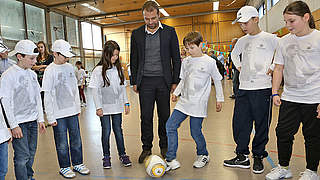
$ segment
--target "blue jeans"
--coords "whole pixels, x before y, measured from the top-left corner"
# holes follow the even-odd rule
[[[60,168],[64,168],[69,167],[71,166],[70,159],[70,155],[71,152],[71,161],[73,166],[78,165],[83,163],[82,143],[81,140],[79,124],[78,115],[74,115],[74,116],[65,117],[63,118],[57,119],[57,126],[53,127],[54,132],[54,136],[58,160]],[[68,138],[67,134],[69,134],[69,143],[68,142]],[[70,152],[69,154],[69,145],[70,143]]]
[[[125,151],[123,135],[122,126],[122,115],[120,112],[119,114],[105,115],[102,117],[100,117],[101,125],[102,129],[102,133],[101,142],[102,140],[103,153],[104,157],[109,157],[110,155],[110,140],[109,142],[111,130],[110,117],[112,118],[112,127],[115,137],[119,156],[127,154],[125,152]]]
[[[8,170],[8,142],[5,142],[0,144],[0,180],[5,180],[5,177]]]
[[[166,156],[166,160],[170,161],[176,158],[176,154],[178,146],[178,134],[177,130],[180,126],[182,122],[189,116],[183,113],[178,110],[174,109],[166,124],[166,128],[168,140],[168,150]],[[190,116],[190,127],[191,135],[195,142],[197,147],[197,155],[208,155],[208,152],[206,146],[206,142],[204,137],[202,133],[202,127],[203,117],[194,117]]]
[[[34,172],[32,168],[36,151],[37,145],[38,130],[38,126],[37,121],[30,121],[32,122],[28,122],[19,124],[20,129],[21,128],[23,136],[22,138],[13,138],[12,145],[13,145],[14,153],[14,166],[15,176],[17,180],[25,180],[29,179],[33,176]]]

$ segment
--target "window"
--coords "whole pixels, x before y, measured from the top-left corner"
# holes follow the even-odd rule
[[[24,39],[25,39],[25,29],[24,20],[23,3],[17,1],[7,0],[3,0],[1,1],[0,12],[0,22],[1,34],[2,38],[10,40],[18,41]]]
[[[271,9],[272,5],[272,0],[267,0],[267,11],[269,11]]]
[[[51,27],[50,25],[51,30],[51,34],[52,42],[59,39],[65,39],[64,34],[64,33],[63,16],[59,14],[52,12],[50,12],[50,21]]]
[[[89,49],[93,49],[92,39],[92,35],[91,24],[84,22],[81,23],[82,32],[83,48]]]
[[[93,42],[93,45],[94,49],[98,50],[102,50],[102,38],[101,27],[94,25],[92,25]]]
[[[265,3],[264,3],[258,8],[259,18],[260,18],[264,17],[262,16],[265,15],[266,11],[265,7]]]
[[[46,26],[44,10],[30,5],[26,4],[26,9],[27,27],[28,39],[29,39],[35,42],[42,41],[46,42]]]
[[[276,5],[276,3],[277,3],[281,0],[272,0],[272,6]]]
[[[78,21],[72,18],[68,17],[66,17],[66,24],[67,34],[68,42],[69,42],[71,46],[75,47],[79,47],[79,36],[78,25]]]

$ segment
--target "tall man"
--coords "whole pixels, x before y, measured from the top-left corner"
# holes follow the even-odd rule
[[[153,136],[153,122],[154,104],[157,103],[158,123],[158,134],[160,139],[159,144],[162,156],[165,157],[167,150],[167,139],[165,126],[170,114],[170,91],[173,92],[179,81],[179,77],[181,62],[180,58],[178,38],[174,28],[160,23],[160,15],[158,5],[153,1],[146,1],[143,6],[142,9],[145,24],[132,32],[131,41],[130,64],[133,89],[139,95],[141,118],[141,138],[143,151],[139,157],[139,163],[142,163],[147,156],[151,155]]]

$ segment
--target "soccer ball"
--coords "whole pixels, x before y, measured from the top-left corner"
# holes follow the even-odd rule
[[[146,161],[145,165],[146,171],[149,176],[158,178],[163,176],[165,174],[167,167],[167,166],[164,160],[158,156],[156,155],[150,155]]]

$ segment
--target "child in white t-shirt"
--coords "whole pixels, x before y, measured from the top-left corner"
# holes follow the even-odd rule
[[[197,146],[197,158],[193,165],[196,168],[203,168],[209,161],[209,157],[205,139],[202,133],[202,123],[204,118],[207,117],[207,110],[211,87],[211,77],[214,81],[217,101],[216,104],[216,110],[217,112],[221,111],[222,103],[224,100],[223,92],[221,83],[222,77],[217,68],[215,61],[210,57],[202,53],[201,46],[203,39],[200,33],[196,32],[191,32],[184,38],[183,43],[190,56],[185,58],[182,62],[180,77],[181,80],[173,94],[172,99],[173,102],[177,101],[177,97],[181,94],[180,98],[175,107],[173,112],[168,120],[166,124],[166,128],[168,140],[168,150],[166,156],[166,160],[169,168],[172,170],[179,168],[180,164],[176,159],[176,154],[178,146],[178,135],[177,130],[185,119],[190,115],[190,126],[191,134]]]
[[[78,85],[79,93],[81,104],[81,106],[86,106],[86,98],[84,93],[85,81],[86,75],[85,71],[82,67],[82,63],[81,61],[77,61],[75,64],[77,69],[76,69],[75,73],[76,72],[77,81]]]
[[[276,35],[261,31],[258,25],[259,21],[259,15],[256,8],[249,6],[243,6],[237,13],[237,19],[233,22],[238,22],[241,28],[246,35],[240,38],[235,45],[231,53],[231,56],[234,64],[240,72],[239,78],[240,82],[239,90],[235,98],[235,103],[232,123],[233,135],[234,140],[237,145],[235,150],[236,156],[233,158],[224,161],[224,166],[242,168],[250,169],[250,161],[249,156],[250,152],[249,148],[250,138],[254,123],[255,133],[252,143],[253,167],[253,173],[259,174],[264,171],[263,159],[268,156],[268,152],[266,151],[265,147],[268,142],[269,127],[271,119],[272,106],[271,93],[271,81],[272,77],[268,74],[276,48],[278,39]],[[241,55],[241,63],[240,60],[240,53]]]
[[[2,74],[1,81],[1,92],[3,95],[2,101],[4,109],[12,133],[13,141],[12,143],[14,151],[14,170],[16,179],[32,179],[34,172],[32,168],[37,147],[38,127],[39,126],[40,133],[45,132],[45,128],[41,98],[40,93],[40,86],[37,80],[37,76],[35,72],[30,69],[35,65],[38,52],[37,46],[31,40],[21,40],[16,45],[14,51],[10,52],[9,57],[14,55],[18,58],[18,63],[12,66]]]
[[[128,101],[126,90],[125,79],[121,66],[119,59],[119,55],[120,49],[119,45],[114,41],[111,40],[106,42],[103,51],[101,60],[95,68],[92,73],[89,86],[92,90],[94,100],[96,107],[96,113],[100,118],[102,130],[102,134],[103,160],[103,168],[107,169],[111,169],[110,145],[109,138],[110,140],[111,126],[111,118],[112,120],[112,128],[115,136],[118,152],[119,158],[121,162],[124,166],[131,166],[131,162],[125,151],[122,127],[122,112],[125,111],[125,114],[128,114],[130,110],[130,105]]]
[[[80,101],[77,80],[73,66],[67,62],[69,58],[74,56],[71,50],[71,47],[69,43],[63,40],[57,40],[53,43],[52,48],[53,54],[55,58],[53,63],[49,64],[45,71],[42,84],[42,90],[45,94],[44,102],[48,122],[53,128],[56,148],[60,169],[59,173],[66,178],[72,178],[77,175],[70,169],[72,161],[73,170],[83,175],[86,175],[90,173],[89,169],[83,164],[83,157],[82,146],[78,116],[80,112]],[[70,153],[71,154],[71,163],[70,161]],[[69,139],[67,136],[69,133]]]
[[[300,180],[319,180],[317,173],[320,157],[320,65],[320,31],[315,29],[315,23],[309,7],[305,2],[299,1],[295,1],[287,6],[283,12],[284,19],[287,27],[290,33],[280,39],[275,58],[275,67],[273,75],[273,82],[272,91],[273,101],[276,106],[280,106],[279,115],[276,130],[279,165],[266,175],[266,180],[274,180],[292,177],[292,173],[289,167],[294,137],[302,123],[302,130],[305,142],[306,164],[306,170],[301,175]],[[279,88],[283,78],[284,82],[283,92],[280,100],[279,92]]]

